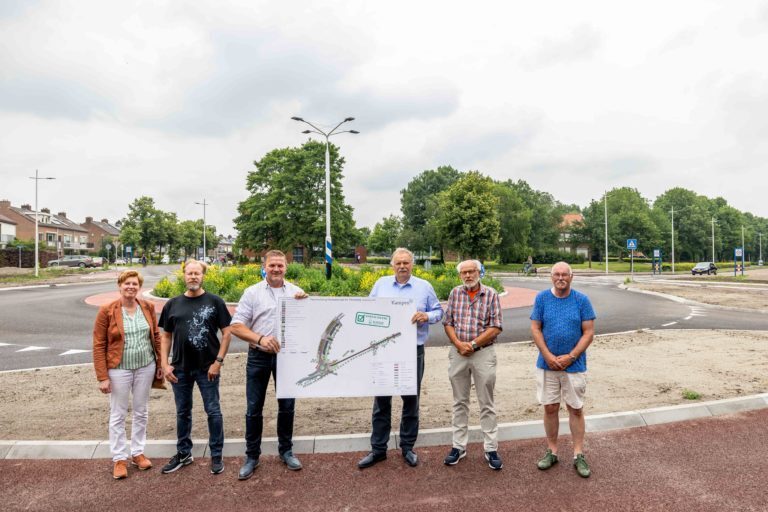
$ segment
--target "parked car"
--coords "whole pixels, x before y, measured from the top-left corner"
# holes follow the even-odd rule
[[[114,264],[117,265],[126,265],[127,263],[126,259],[121,257],[119,257],[114,260]]]
[[[91,257],[82,255],[68,255],[58,259],[49,261],[48,266],[53,267],[61,266],[86,268],[87,267],[96,267],[96,265]]]
[[[699,262],[691,269],[692,275],[702,275],[706,273],[708,275],[713,274],[717,275],[717,266],[712,262]]]

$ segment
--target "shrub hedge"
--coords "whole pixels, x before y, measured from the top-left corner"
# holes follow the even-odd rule
[[[304,266],[297,263],[290,263],[286,270],[286,279],[300,287],[309,294],[323,296],[367,296],[378,278],[394,273],[391,268],[375,269],[369,265],[360,265],[354,269],[336,265],[332,266],[332,278],[326,281],[324,269]],[[208,268],[205,276],[204,285],[205,290],[220,296],[227,302],[238,302],[246,288],[261,280],[261,270],[258,264],[248,264],[243,266],[225,267],[213,266]],[[430,282],[440,300],[445,300],[453,288],[461,283],[455,267],[433,266],[431,271],[427,271],[420,267],[415,267],[413,271],[414,275]],[[185,289],[182,270],[178,269],[172,278],[164,277],[155,287],[153,293],[160,297],[171,297],[184,293]],[[487,275],[482,282],[498,291],[504,290],[500,281]]]

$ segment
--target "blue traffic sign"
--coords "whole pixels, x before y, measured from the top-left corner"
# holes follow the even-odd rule
[[[633,250],[637,249],[637,239],[627,239],[627,249],[629,250]]]

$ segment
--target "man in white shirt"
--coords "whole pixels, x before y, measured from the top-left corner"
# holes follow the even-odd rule
[[[249,344],[246,385],[247,410],[246,415],[246,459],[239,472],[239,480],[246,480],[251,477],[259,462],[263,425],[263,408],[267,389],[271,375],[276,379],[276,356],[280,349],[279,343],[276,337],[278,324],[278,302],[281,297],[306,298],[307,294],[300,288],[284,280],[287,264],[285,254],[276,250],[270,250],[265,256],[265,264],[266,276],[264,280],[246,289],[239,303],[231,323],[231,333]],[[295,399],[278,399],[277,433],[280,458],[290,470],[300,470],[302,465],[292,452],[292,441]]]

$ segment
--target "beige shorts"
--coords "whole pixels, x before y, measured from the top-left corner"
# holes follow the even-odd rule
[[[536,368],[537,397],[540,404],[545,405],[555,404],[564,401],[573,409],[582,409],[583,403],[586,387],[586,372],[576,373],[570,373],[563,371],[553,371]]]

